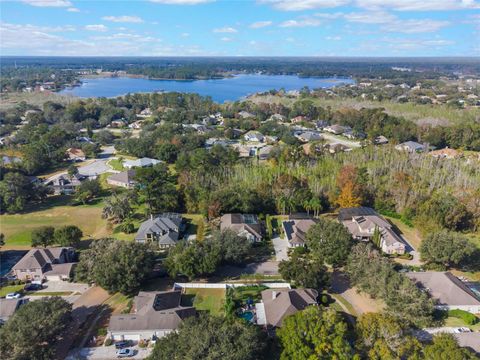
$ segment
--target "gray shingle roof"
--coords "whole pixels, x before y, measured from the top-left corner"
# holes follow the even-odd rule
[[[133,170],[129,170],[114,174],[109,177],[108,176],[108,180],[112,180],[118,182],[124,183],[125,184],[129,184],[133,182],[135,177],[136,171],[132,169]]]
[[[68,248],[62,247],[53,247],[51,248],[46,248],[32,249],[19,261],[14,265],[12,269],[14,270],[43,268],[47,264],[51,264],[59,259],[63,251],[69,250]]]
[[[158,240],[159,244],[170,245],[174,245],[178,241],[179,237],[179,230],[182,220],[181,216],[176,214],[168,214],[149,219],[142,223],[134,239],[142,241],[147,238],[147,234],[153,234]]]
[[[258,238],[262,238],[262,230],[261,225],[255,215],[247,214],[240,214],[224,214],[221,218],[221,230],[230,229],[238,232],[243,231],[247,231],[253,235]]]

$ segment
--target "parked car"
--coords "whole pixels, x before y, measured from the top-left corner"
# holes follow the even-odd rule
[[[35,291],[43,289],[43,286],[41,284],[31,283],[30,284],[26,284],[24,288],[25,291]]]
[[[123,358],[132,357],[135,355],[135,351],[134,350],[129,348],[127,348],[123,349],[117,350],[116,355],[117,353],[117,358]]]
[[[7,294],[5,298],[8,299],[17,299],[22,297],[23,296],[19,293],[15,292],[13,293],[11,293]]]
[[[127,340],[123,340],[125,341],[119,341],[115,343],[116,350],[117,349],[121,349],[126,348],[132,345],[132,342]]]

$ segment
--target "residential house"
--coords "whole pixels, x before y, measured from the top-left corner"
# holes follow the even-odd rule
[[[129,124],[128,127],[129,128],[134,130],[138,130],[142,128],[144,121],[145,120],[138,120],[134,122]]]
[[[333,124],[335,125],[328,126],[323,129],[324,131],[332,133],[336,135],[339,135],[347,131],[352,129],[349,127],[342,126],[337,124]]]
[[[29,300],[20,298],[21,299],[2,299],[4,298],[0,299],[0,325],[1,325],[8,321],[9,318],[17,311],[19,307],[28,302],[28,301]]]
[[[136,170],[132,169],[130,170],[125,171],[109,176],[106,181],[109,185],[122,187],[127,188],[132,188],[136,185],[135,178]]]
[[[267,145],[263,147],[259,149],[258,148],[257,154],[259,159],[262,160],[266,160],[270,158],[270,154],[271,152],[274,148],[275,147],[271,145]]]
[[[185,319],[189,317],[196,316],[197,313],[194,307],[186,306],[188,307],[181,306],[181,290],[174,291],[154,292],[146,292],[142,291],[134,298],[133,305],[133,312],[129,314],[112,315],[108,327],[108,337],[114,341],[129,340],[137,341],[144,340],[154,340],[163,337],[176,330]]]
[[[371,240],[375,241],[375,234],[378,234],[379,238],[379,244],[377,244],[385,254],[405,254],[405,242],[394,231],[391,224],[387,221],[372,208],[364,207],[355,207],[353,208],[344,208],[339,211],[338,219],[349,231],[354,239],[362,241],[367,241]]]
[[[306,235],[311,226],[313,226],[317,221],[311,218],[307,218],[299,219],[291,218],[282,222],[282,226],[287,240],[289,248],[300,247],[304,247],[306,243]]]
[[[243,119],[245,119],[254,118],[255,116],[256,115],[246,111],[240,111],[238,114],[239,117]]]
[[[262,226],[259,221],[256,215],[250,214],[225,214],[221,217],[220,228],[222,231],[228,229],[235,231],[239,235],[245,237],[252,242],[258,242],[262,240]]]
[[[90,137],[86,136],[79,136],[81,137],[77,137],[76,140],[77,141],[81,143],[95,144],[94,143],[94,142]]]
[[[52,189],[55,195],[69,195],[73,194],[76,190],[79,185],[88,177],[79,173],[71,175],[64,173],[62,174],[55,175],[51,177],[44,181],[44,185]]]
[[[127,124],[125,120],[114,120],[110,123],[110,127],[115,128],[122,128],[127,126]]]
[[[163,162],[160,160],[149,158],[144,157],[139,159],[133,160],[126,160],[123,162],[123,166],[128,169],[131,169],[137,167],[143,168],[144,167],[151,167]]]
[[[150,117],[153,113],[150,108],[147,108],[143,109],[138,115],[137,113],[137,117],[142,118]]]
[[[273,289],[270,289],[262,291],[262,302],[256,304],[257,324],[275,328],[281,327],[284,319],[288,316],[292,315],[299,311],[303,310],[309,306],[313,306],[317,305],[318,292],[313,289],[285,289],[279,290]]]
[[[324,149],[328,151],[329,153],[334,154],[342,152],[347,152],[352,150],[352,149],[342,144],[338,143],[330,143],[324,145]]]
[[[319,130],[323,130],[324,128],[329,126],[329,125],[328,121],[324,120],[317,120],[315,123],[315,125],[318,131]]]
[[[456,159],[462,157],[462,153],[460,151],[453,149],[447,147],[447,148],[432,151],[428,153],[431,156],[437,158]]]
[[[395,146],[395,149],[403,151],[407,151],[411,153],[418,152],[422,152],[426,150],[427,146],[424,145],[413,141],[408,141],[403,143],[402,143]]]
[[[299,123],[310,120],[307,117],[303,116],[297,116],[291,119],[291,123],[295,124]]]
[[[247,141],[252,142],[263,142],[265,139],[264,135],[257,131],[251,131],[244,135],[244,139]]]
[[[286,118],[286,117],[280,114],[277,113],[272,115],[266,120],[268,121],[285,122]]]
[[[70,278],[73,267],[76,263],[73,262],[75,253],[73,248],[65,247],[51,247],[47,248],[33,248],[12,267],[12,271],[17,278],[22,281],[31,280],[40,281],[45,279],[51,281],[66,280]]]
[[[86,156],[84,152],[80,149],[76,148],[68,148],[66,151],[66,155],[67,155],[69,160],[71,161],[78,162],[84,161],[86,160]]]
[[[319,133],[312,131],[305,131],[295,136],[301,141],[304,142],[318,141],[322,139],[322,137]]]
[[[251,157],[255,155],[255,148],[251,147],[253,146],[248,146],[239,144],[235,144],[231,146],[233,147],[232,148],[239,152],[238,153],[240,158],[246,158]]]
[[[277,143],[279,140],[278,136],[268,135],[265,136],[265,141],[268,143]]]
[[[155,217],[153,216],[141,224],[135,236],[135,241],[141,243],[157,243],[162,250],[170,247],[176,245],[180,238],[180,234],[183,230],[183,219],[180,214],[172,213],[167,213]]]
[[[379,145],[381,145],[388,144],[389,140],[385,136],[381,135],[379,136],[377,136],[374,140],[374,144]]]
[[[349,139],[364,139],[366,138],[366,134],[362,132],[358,131],[350,130],[348,130],[341,134]]]
[[[202,118],[202,124],[206,126],[215,125],[216,125],[223,122],[223,117],[220,112],[215,114],[211,114],[207,116]]]
[[[449,310],[460,309],[475,314],[480,314],[480,299],[478,295],[473,292],[469,286],[460,280],[450,272],[438,272],[431,271],[427,272],[409,272],[405,275],[417,284],[416,285],[428,292],[436,302],[435,308],[443,310]]]

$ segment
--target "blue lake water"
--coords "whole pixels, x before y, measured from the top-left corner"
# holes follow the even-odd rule
[[[172,80],[156,80],[124,77],[84,79],[80,86],[62,90],[60,94],[77,96],[82,98],[95,97],[114,97],[124,95],[128,93],[166,91],[197,93],[204,96],[210,96],[216,102],[234,101],[251,94],[259,92],[263,92],[274,89],[299,90],[306,86],[311,89],[322,88],[329,88],[340,85],[354,83],[353,79],[339,78],[304,78],[288,75],[266,75],[251,74],[247,75],[238,75],[230,78],[206,80],[178,81]]]

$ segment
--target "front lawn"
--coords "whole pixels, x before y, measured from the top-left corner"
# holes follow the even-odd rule
[[[182,297],[182,306],[194,306],[197,310],[202,311],[209,311],[210,314],[215,315],[223,315],[224,311],[225,289],[215,289],[193,288],[186,288],[183,296]]]
[[[0,297],[4,297],[8,294],[10,293],[19,292],[23,291],[24,285],[22,284],[20,285],[15,285],[5,286],[0,288]]]
[[[471,325],[467,325],[462,319],[454,317],[450,317],[446,318],[444,326],[447,327],[467,327],[474,331],[480,331],[480,322],[475,323],[477,324]]]
[[[121,158],[117,158],[119,159],[113,159],[109,160],[107,164],[114,170],[119,171],[123,171],[124,169],[123,163],[123,159]]]

